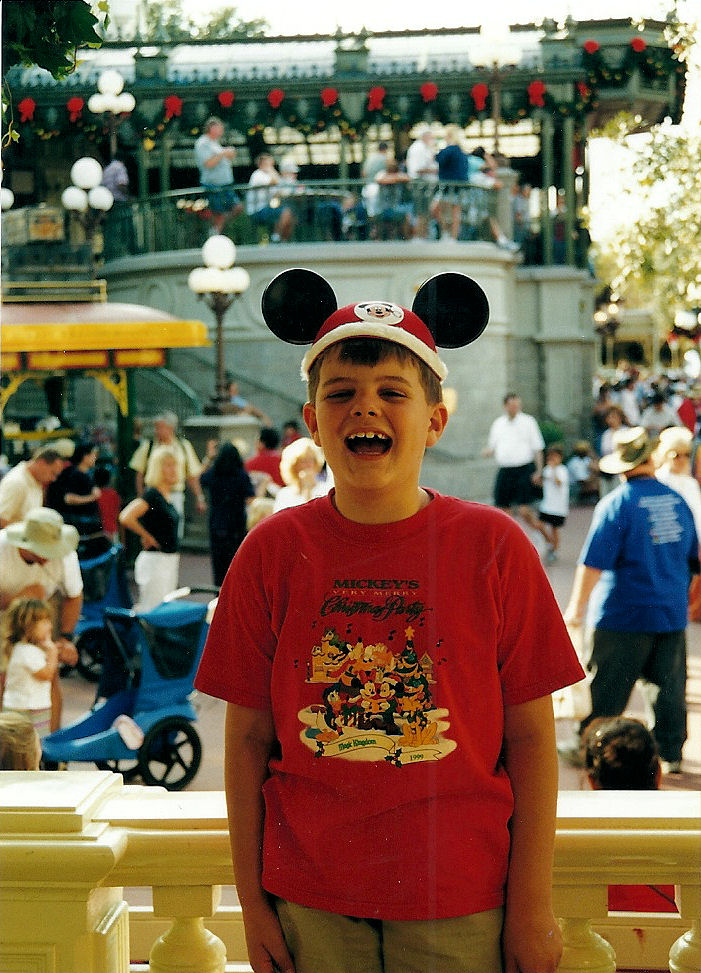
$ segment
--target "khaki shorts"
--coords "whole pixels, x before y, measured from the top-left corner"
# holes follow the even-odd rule
[[[313,909],[278,899],[276,907],[287,945],[293,959],[296,973],[502,973],[501,938],[503,912],[502,908],[467,916],[447,919],[399,921],[360,919]]]

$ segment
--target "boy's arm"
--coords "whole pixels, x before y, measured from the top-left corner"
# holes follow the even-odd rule
[[[294,973],[294,966],[287,949],[275,911],[261,883],[264,809],[262,787],[268,775],[268,762],[276,737],[270,712],[244,707],[229,703],[227,707],[225,735],[225,785],[232,856],[237,892],[242,909],[249,960],[255,973],[271,973],[278,970],[288,973]]]
[[[504,763],[514,794],[514,811],[511,823],[511,846],[506,894],[506,904],[502,942],[505,973],[554,973],[562,953],[562,937],[552,911],[552,875],[558,782],[555,728],[551,697],[545,696],[519,705],[504,707]]]

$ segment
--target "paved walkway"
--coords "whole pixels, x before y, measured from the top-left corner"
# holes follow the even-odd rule
[[[663,788],[701,790],[701,624],[690,624],[688,628],[689,676],[687,695],[689,706],[689,736],[684,751],[684,774],[665,778]],[[223,787],[222,775],[224,703],[201,695],[198,700],[199,714],[198,730],[203,742],[203,758],[201,768],[190,789],[203,790],[217,790]],[[592,511],[590,507],[573,509],[562,533],[560,561],[546,568],[558,602],[563,608],[568,598],[577,557],[588,528]],[[64,724],[88,709],[94,697],[94,687],[75,673],[63,680],[64,690]],[[182,584],[211,584],[209,556],[187,552],[182,557],[180,579]],[[583,771],[561,765],[560,789],[585,789],[587,785]],[[643,703],[639,694],[634,692],[628,712],[632,716],[644,717]],[[568,719],[559,719],[558,724],[558,737],[564,740],[571,735],[575,724]],[[70,768],[91,767],[86,764],[75,764]]]

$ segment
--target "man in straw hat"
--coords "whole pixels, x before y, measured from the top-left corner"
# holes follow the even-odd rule
[[[65,525],[60,514],[53,509],[40,507],[28,513],[24,520],[0,530],[0,608],[5,609],[14,598],[35,598],[57,601],[57,627],[60,634],[56,641],[60,663],[72,665],[77,662],[77,653],[73,640],[82,605],[83,584],[76,551],[79,537],[76,527]],[[58,672],[52,684],[51,732],[59,729],[62,701]]]
[[[5,528],[9,524],[21,521],[28,512],[43,505],[45,488],[55,481],[74,452],[74,443],[67,439],[60,439],[38,447],[30,460],[20,462],[7,473],[0,482],[0,528]]]
[[[588,621],[593,627],[593,645],[589,668],[595,673],[591,685],[592,711],[580,724],[580,734],[595,718],[620,716],[626,707],[637,678],[643,678],[660,688],[653,705],[655,717],[654,732],[666,772],[681,772],[682,747],[686,738],[686,642],[687,600],[691,571],[698,571],[698,549],[693,517],[683,497],[656,479],[652,455],[655,443],[642,426],[616,432],[613,452],[600,460],[601,471],[620,476],[623,482],[597,505],[580,558],[564,620],[571,625],[582,625],[589,603]],[[576,762],[577,748],[562,755]]]

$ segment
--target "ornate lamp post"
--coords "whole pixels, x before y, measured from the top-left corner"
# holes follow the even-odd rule
[[[124,79],[117,70],[106,70],[100,74],[97,84],[98,92],[92,95],[88,100],[88,109],[95,114],[103,114],[108,132],[111,160],[115,157],[117,149],[117,129],[120,118],[132,112],[135,106],[135,99],[132,94],[123,91]]]
[[[250,276],[245,269],[233,266],[236,255],[236,247],[229,237],[217,235],[208,239],[202,248],[202,258],[205,266],[196,268],[189,274],[188,285],[191,290],[206,302],[215,315],[216,325],[216,391],[207,410],[210,414],[223,415],[228,401],[227,384],[225,379],[223,322],[227,311],[238,296],[247,290],[250,284]]]
[[[605,352],[603,366],[615,367],[615,354],[614,350],[615,336],[620,325],[619,315],[620,311],[619,305],[614,301],[605,306],[601,306],[594,314],[595,330],[605,341]]]
[[[92,157],[83,157],[75,162],[71,169],[72,184],[63,191],[61,198],[62,205],[78,219],[83,228],[91,250],[93,260],[95,255],[95,234],[104,216],[113,206],[114,198],[111,191],[106,187],[101,185],[103,167]]]

